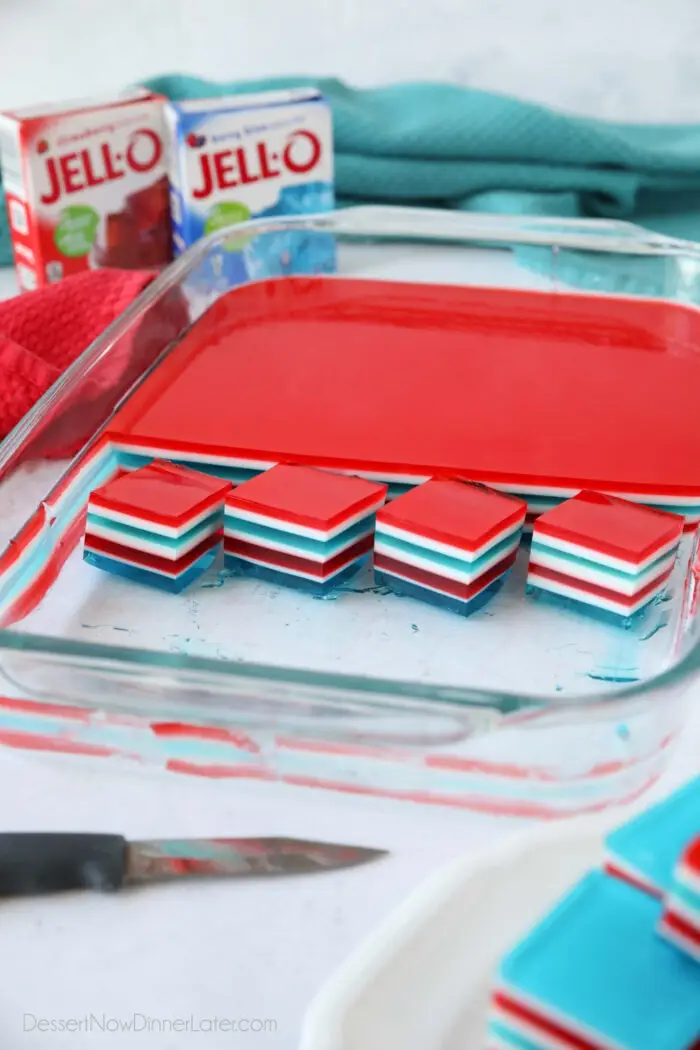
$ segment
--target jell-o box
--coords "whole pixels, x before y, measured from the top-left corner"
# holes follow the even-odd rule
[[[119,98],[87,100],[8,111],[0,115],[0,160],[19,286],[26,291],[86,270],[107,266],[132,269],[165,266],[172,258],[167,182],[167,149],[162,97],[142,89]]]
[[[376,513],[385,501],[387,486],[359,478],[304,466],[277,465],[236,487],[226,498],[224,514],[224,549],[226,566],[236,573],[299,589],[315,595],[324,595],[353,576],[372,551]]]
[[[529,593],[535,596],[542,594],[561,600],[580,610],[625,624],[661,593],[672,571],[683,530],[683,518],[674,514],[646,507],[619,498],[590,491],[583,491],[536,518],[534,526],[527,581]]]
[[[492,991],[485,1050],[697,1050],[700,1037],[700,966],[656,933],[662,906],[658,900],[623,881],[598,871],[589,874],[503,959]]]
[[[252,219],[317,214],[334,208],[334,176],[331,108],[316,89],[311,88],[167,103],[166,112],[171,148],[170,180],[174,251],[178,255],[205,235]],[[231,237],[222,248],[209,254],[205,268],[209,281],[229,288],[250,279],[288,274],[333,272],[335,268],[334,240],[322,231],[273,231],[260,236]]]
[[[386,505],[377,516],[374,556],[375,579],[400,596],[415,598],[466,616],[479,608],[492,596],[515,561],[527,510],[526,502],[462,480],[432,479],[409,490]]]
[[[91,493],[88,502],[84,544],[84,560],[90,565],[123,578],[173,593],[179,593],[201,575],[212,563],[221,544],[224,499],[231,487],[230,482],[167,462],[154,461],[146,466],[120,476]]]

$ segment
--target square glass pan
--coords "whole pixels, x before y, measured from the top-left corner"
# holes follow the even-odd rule
[[[549,812],[589,809],[634,795],[658,775],[683,719],[682,697],[700,664],[695,598],[696,534],[687,534],[667,593],[639,625],[627,631],[525,599],[526,548],[495,604],[466,620],[377,590],[368,569],[331,602],[227,575],[218,566],[178,597],[151,591],[90,569],[81,561],[80,530],[88,492],[121,465],[101,453],[100,432],[111,415],[213,301],[230,289],[222,262],[227,247],[245,244],[256,260],[255,279],[324,272],[332,244],[337,274],[361,278],[635,296],[694,305],[700,303],[700,254],[694,245],[662,238],[623,223],[467,215],[401,208],[365,207],[313,218],[252,222],[203,240],[164,272],[49,391],[0,447],[0,644],[0,669],[8,695],[160,723],[171,722],[252,735],[267,767],[279,771],[279,742],[296,748],[295,765],[300,780],[459,804]],[[668,347],[683,340],[682,324],[669,310]]]

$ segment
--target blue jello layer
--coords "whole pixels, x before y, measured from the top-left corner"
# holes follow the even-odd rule
[[[89,510],[86,521],[87,531],[90,532],[90,525],[97,525],[116,533],[121,537],[120,541],[124,546],[139,549],[136,544],[145,541],[156,543],[162,548],[172,551],[178,551],[189,541],[196,539],[200,542],[217,529],[221,523],[221,511],[214,512],[195,526],[176,538],[162,535],[145,528],[140,528],[115,521]]]
[[[330,593],[336,588],[352,578],[367,560],[367,555],[353,561],[345,568],[327,581],[317,581],[253,562],[225,553],[224,560],[226,568],[237,574],[242,575],[289,588],[293,588],[305,593],[317,596],[322,596]]]
[[[198,559],[186,570],[177,577],[168,577],[144,568],[137,567],[88,550],[84,550],[84,560],[95,567],[128,580],[170,593],[177,594],[181,592],[205,572],[212,564],[216,556],[216,548],[212,548]]]
[[[461,600],[450,595],[444,594],[375,568],[374,575],[376,583],[389,589],[398,596],[412,598],[458,614],[466,617],[484,607],[501,587],[504,577],[500,577],[468,601]]]
[[[628,628],[638,623],[647,613],[651,605],[658,596],[659,591],[651,595],[647,603],[631,615],[623,615],[614,612],[540,587],[534,584],[528,583],[526,587],[526,594],[535,599],[552,603],[608,624],[620,627]]]
[[[226,511],[224,517],[224,526],[262,546],[268,546],[275,543],[300,556],[316,554],[325,561],[331,559],[337,553],[355,541],[371,532],[374,526],[375,514],[369,514],[330,540],[322,541],[272,527],[250,522],[236,517],[235,511]]]
[[[661,893],[668,892],[672,886],[674,868],[681,854],[693,838],[700,833],[700,776],[665,800],[651,808],[609,835],[605,843],[609,853],[634,869]]]

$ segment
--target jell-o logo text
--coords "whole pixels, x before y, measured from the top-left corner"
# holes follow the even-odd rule
[[[129,173],[141,175],[152,171],[162,159],[164,147],[161,137],[152,129],[142,128],[132,133],[125,147],[120,148],[107,141],[54,156],[43,156],[43,164],[40,175],[42,189],[39,199],[42,204],[49,205],[56,203],[64,196],[83,192],[87,189],[125,178]]]
[[[308,174],[319,165],[322,157],[322,141],[313,131],[302,129],[292,133],[278,152],[273,149],[268,141],[263,140],[231,149],[224,149],[213,152],[202,151],[198,157],[197,177],[192,190],[192,198],[203,201],[217,190],[224,190],[261,181],[279,178],[286,173],[297,175]]]

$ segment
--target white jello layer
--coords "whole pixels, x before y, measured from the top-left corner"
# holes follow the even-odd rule
[[[675,879],[690,890],[692,893],[697,894],[700,898],[700,873],[689,866],[684,862],[680,867],[675,875]],[[700,832],[700,814],[698,814],[698,829]]]
[[[385,503],[383,494],[372,503],[344,519],[338,524],[328,529],[320,529],[300,524],[276,516],[261,514],[242,508],[234,502],[227,503],[225,511],[227,528],[237,519],[264,527],[277,529],[291,534],[305,537],[323,542],[332,539],[364,518],[376,512]]]
[[[192,568],[192,563],[179,572],[166,570],[165,568],[154,566],[145,566],[132,558],[130,558],[127,551],[118,555],[104,552],[93,548],[90,544],[89,536],[85,537],[85,550],[91,551],[96,555],[105,560],[126,565],[134,568],[142,572],[164,577],[170,579],[176,579]]]
[[[465,603],[473,601],[484,589],[494,583],[494,579],[485,579],[483,585],[477,589],[467,598],[463,598],[448,591],[424,582],[419,582],[407,574],[401,573],[400,568],[393,567],[389,570],[383,568],[379,570],[388,577],[392,577],[397,579],[402,580],[411,585],[436,594],[449,597],[455,601],[461,601]],[[485,576],[485,572],[481,574]]]
[[[665,581],[660,583],[658,589],[645,595],[635,602],[631,603],[619,603],[606,597],[600,596],[559,581],[554,581],[537,573],[535,566],[531,566],[528,573],[527,582],[541,589],[588,604],[606,611],[612,612],[624,617],[630,616],[642,608],[658,593],[663,589]]]
[[[666,941],[680,951],[689,956],[697,962],[700,962],[700,945],[691,938],[684,936],[682,932],[669,925],[662,918],[659,929]]]
[[[320,575],[316,573],[307,572],[302,569],[286,565],[281,566],[271,561],[256,557],[247,552],[243,554],[236,550],[225,550],[225,556],[258,565],[274,571],[278,573],[316,582],[325,582],[329,581],[342,572],[355,561],[360,561],[368,555],[363,554],[347,557],[342,563],[327,574]]]
[[[132,533],[126,535],[124,531],[110,527],[109,523],[98,522],[90,517],[86,527],[87,534],[118,544],[123,547],[160,557],[174,562],[181,558],[218,530],[220,523],[217,519],[208,526],[204,526],[195,529],[194,533],[183,539],[181,543],[169,544],[159,542],[157,533],[151,536],[142,535],[136,536]]]
[[[467,566],[481,558],[492,548],[512,535],[519,541],[519,534],[522,528],[522,522],[506,527],[475,550],[471,551],[455,545],[435,540],[420,533],[398,527],[379,518],[376,524],[377,543],[384,536],[402,541],[424,549],[427,557],[431,552],[460,560]]]
[[[502,990],[509,998],[522,1005],[536,1017],[542,1018],[543,1027],[521,1014],[516,1016],[493,1002],[489,1010],[489,1022],[498,1020],[517,1035],[527,1045],[543,1050],[573,1050],[574,1045],[573,1041],[555,1036],[549,1031],[548,1026],[553,1025],[570,1033],[574,1039],[586,1045],[604,1050],[622,1050],[619,1046],[606,1038],[598,1031],[578,1023],[571,1017],[529,995],[519,988],[515,989],[503,983]]]
[[[511,539],[491,554],[487,551],[478,562],[474,563],[459,559],[447,564],[445,555],[440,554],[439,558],[431,557],[429,551],[421,552],[414,550],[398,549],[396,545],[383,539],[377,531],[374,546],[375,552],[391,558],[396,561],[418,568],[457,582],[468,584],[477,580],[517,548],[519,541],[519,533],[511,535]]]
[[[89,500],[88,511],[119,524],[161,535],[170,538],[178,538],[189,531],[216,511],[217,507],[214,502],[181,525],[172,526],[153,521],[149,518],[130,514],[104,507],[100,504]]]
[[[694,908],[689,903],[678,896],[673,891],[665,898],[665,910],[671,912],[680,918],[686,923],[698,931],[700,936],[700,908]]]
[[[673,565],[675,558],[675,548],[659,562],[655,562],[645,571],[625,577],[616,572],[607,571],[603,568],[592,567],[579,562],[574,564],[571,560],[559,557],[554,553],[546,552],[539,546],[531,555],[531,564],[541,566],[616,592],[623,595],[632,597]]]
[[[270,550],[295,555],[321,564],[338,555],[364,538],[372,534],[374,526],[374,515],[370,513],[355,523],[356,528],[352,526],[328,541],[319,541],[286,531],[282,536],[273,534],[277,530],[267,526],[256,531],[249,528],[234,515],[226,515],[224,519],[224,536],[255,544]]]
[[[600,565],[623,572],[634,574],[641,572],[663,555],[669,552],[675,551],[679,544],[679,539],[674,539],[656,549],[652,554],[641,560],[624,559],[606,553],[593,546],[574,543],[549,534],[540,530],[536,521],[533,536],[534,542],[545,545],[553,550],[558,550],[576,557],[596,562]]]

